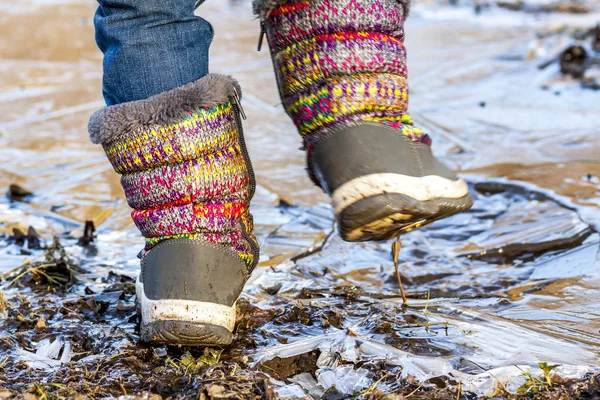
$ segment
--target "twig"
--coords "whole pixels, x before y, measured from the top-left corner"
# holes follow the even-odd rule
[[[415,394],[418,390],[422,388],[423,384],[422,382],[415,390],[406,396],[404,397],[407,398],[408,398]]]
[[[42,275],[46,277],[50,281],[49,283],[51,284],[56,280],[47,274],[43,272],[44,267],[45,268],[51,267],[56,265],[56,263],[45,263],[38,265],[33,266],[33,262],[26,262],[16,269],[19,269],[27,265],[32,265],[31,267],[24,270],[13,279],[10,282],[7,286],[8,287],[12,286],[14,283],[29,273]]]
[[[34,271],[38,268],[36,267],[30,267],[32,268],[25,269],[22,273],[18,274],[15,278],[11,280],[7,287],[9,287],[22,277],[26,275],[26,274]]]
[[[403,301],[403,306],[407,306],[407,298],[403,286],[400,271],[399,273],[398,258],[402,245],[399,236],[396,241],[392,245],[392,255],[397,278]]]
[[[380,383],[386,378],[390,375],[389,371],[387,371],[383,376],[368,388],[364,391],[363,391],[362,395],[367,395],[375,391],[375,390],[379,384]]]
[[[429,304],[430,298],[430,289],[428,289],[426,303],[423,313],[425,315],[427,312]]]

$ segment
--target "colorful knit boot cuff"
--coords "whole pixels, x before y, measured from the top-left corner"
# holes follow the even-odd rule
[[[406,51],[403,43],[404,37],[403,23],[408,13],[408,1],[384,0],[257,0],[254,4],[254,10],[261,20],[263,32],[267,35],[283,105],[297,127],[304,140],[305,146],[309,154],[313,146],[333,133],[345,127],[367,123],[378,123],[388,125],[414,141],[430,144],[430,139],[422,130],[414,126],[412,118],[407,112],[409,92],[407,82]]]
[[[184,238],[204,241],[222,246],[228,251],[232,251],[244,261],[250,273],[258,261],[258,246],[253,233],[253,220],[249,210],[249,204],[255,189],[254,175],[244,141],[240,115],[241,109],[239,102],[241,91],[237,82],[228,76],[210,74],[195,82],[143,100],[111,106],[98,111],[92,115],[89,124],[90,137],[93,143],[102,145],[116,172],[122,175],[121,182],[129,205],[133,208],[132,219],[146,239],[146,251],[165,239]]]

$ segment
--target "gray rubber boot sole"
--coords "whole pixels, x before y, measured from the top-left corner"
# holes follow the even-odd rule
[[[358,201],[344,209],[337,217],[340,233],[343,240],[352,242],[369,241],[381,241],[391,239],[403,234],[430,224],[435,221],[469,209],[474,204],[470,194],[458,199],[442,198],[426,201],[420,201],[402,194],[395,193],[377,195]]]
[[[155,344],[174,344],[190,346],[225,346],[231,344],[234,338],[233,334],[228,330],[221,326],[211,324],[187,322],[171,320],[163,320],[144,325],[141,330],[141,337],[143,342]]]

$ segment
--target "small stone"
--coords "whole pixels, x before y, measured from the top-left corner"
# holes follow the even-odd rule
[[[8,195],[11,200],[21,200],[28,196],[29,196],[33,193],[16,184],[11,184],[9,187],[8,191]]]

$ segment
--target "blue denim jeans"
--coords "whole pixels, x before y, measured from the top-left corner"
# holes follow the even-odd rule
[[[98,0],[99,6],[94,19],[96,31],[96,41],[100,49],[104,53],[103,70],[103,94],[107,105],[111,105],[138,100],[181,86],[205,76],[208,72],[209,47],[214,35],[212,25],[205,20],[194,15],[195,0]]]

